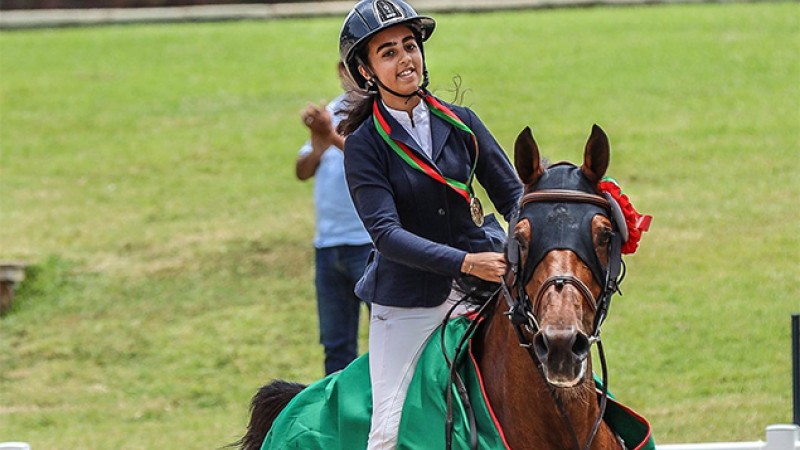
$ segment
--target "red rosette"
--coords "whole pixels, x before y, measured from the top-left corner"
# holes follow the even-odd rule
[[[648,231],[652,220],[652,216],[640,214],[632,204],[628,196],[623,193],[616,181],[608,177],[606,177],[598,183],[598,188],[612,196],[618,203],[625,219],[625,224],[628,230],[629,236],[627,241],[622,244],[621,251],[622,254],[632,254],[637,250],[639,241],[643,233]]]

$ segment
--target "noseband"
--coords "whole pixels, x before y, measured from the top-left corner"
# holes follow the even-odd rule
[[[595,298],[586,284],[576,277],[569,275],[559,275],[547,278],[539,289],[530,307],[530,314],[526,315],[534,327],[527,331],[534,333],[538,332],[540,328],[537,318],[541,301],[549,287],[555,287],[559,292],[568,284],[572,285],[581,293],[582,297],[593,312],[597,312],[597,307]]]

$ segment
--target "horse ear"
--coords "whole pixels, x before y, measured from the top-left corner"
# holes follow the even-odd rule
[[[532,184],[537,181],[544,171],[541,163],[539,149],[533,137],[530,127],[526,126],[517,137],[514,146],[514,155],[515,167],[520,178],[524,184]]]
[[[594,184],[598,183],[604,176],[609,165],[610,159],[610,145],[606,134],[597,124],[593,125],[592,130],[586,145],[584,156],[584,162],[581,169],[588,179]]]

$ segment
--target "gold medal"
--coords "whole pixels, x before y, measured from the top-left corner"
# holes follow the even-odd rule
[[[474,223],[480,228],[484,223],[484,215],[482,206],[479,199],[476,197],[471,197],[470,199],[469,206],[471,217]]]

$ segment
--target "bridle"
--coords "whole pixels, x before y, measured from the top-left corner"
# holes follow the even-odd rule
[[[526,206],[536,203],[589,203],[605,210],[614,227],[619,226],[613,222],[613,217],[610,213],[612,199],[608,196],[585,193],[577,190],[553,189],[526,193],[520,201],[518,213],[509,223],[506,253],[507,261],[510,269],[502,283],[509,309],[508,316],[516,326],[526,326],[529,332],[535,334],[540,328],[536,314],[542,298],[548,289],[553,286],[560,288],[567,284],[574,286],[581,294],[586,304],[596,313],[590,342],[600,342],[600,328],[607,315],[612,295],[620,292],[619,285],[624,277],[624,265],[621,258],[621,241],[618,233],[613,234],[609,243],[609,258],[608,265],[605,269],[605,281],[600,296],[596,299],[584,282],[571,275],[560,275],[547,278],[537,292],[532,303],[525,288],[534,270],[523,266],[520,244],[513,234],[521,213]]]
[[[445,359],[450,369],[450,383],[454,385],[461,399],[469,420],[471,449],[477,449],[478,440],[473,409],[463,382],[456,370],[459,357],[482,320],[493,310],[501,295],[505,297],[509,310],[504,313],[510,320],[519,340],[519,345],[527,350],[568,428],[571,432],[576,450],[589,450],[603,418],[608,398],[608,377],[605,356],[600,337],[600,330],[609,309],[611,298],[614,293],[621,293],[618,286],[624,278],[624,264],[621,258],[621,242],[620,233],[614,232],[609,243],[609,260],[605,270],[605,281],[600,294],[596,299],[586,283],[571,275],[558,275],[549,277],[542,284],[531,302],[525,287],[533,272],[532,268],[525,267],[519,242],[514,235],[514,230],[522,213],[527,206],[539,203],[577,203],[590,204],[603,209],[614,227],[619,227],[610,211],[615,200],[608,194],[602,196],[569,189],[546,189],[525,194],[521,199],[516,212],[509,223],[506,245],[506,257],[509,270],[496,289],[488,294],[489,300],[484,302],[457,345],[452,359],[448,357],[442,344]],[[585,445],[581,446],[570,417],[554,386],[547,382],[542,364],[534,350],[532,341],[526,338],[525,333],[535,335],[540,329],[537,312],[546,291],[552,287],[561,288],[567,285],[574,286],[595,314],[592,334],[589,338],[590,344],[597,344],[602,371],[600,411]],[[453,425],[452,388],[447,388],[446,449],[451,449]],[[450,316],[449,312],[443,322],[447,323]],[[467,293],[463,301],[474,294]]]
[[[609,245],[609,259],[605,272],[605,282],[599,297],[595,298],[588,286],[581,280],[571,275],[557,275],[547,278],[538,289],[532,302],[525,287],[533,272],[532,268],[525,268],[519,242],[513,233],[520,216],[517,214],[509,224],[506,255],[510,269],[500,285],[509,308],[506,313],[516,333],[521,347],[525,348],[535,365],[560,413],[572,435],[576,450],[589,449],[602,421],[608,399],[608,381],[606,360],[600,336],[601,326],[608,312],[612,295],[619,292],[619,284],[625,276],[621,256],[621,240],[618,233],[613,233]],[[526,337],[525,332],[535,336],[541,329],[537,315],[542,299],[548,290],[553,287],[560,291],[567,285],[571,285],[580,293],[583,300],[595,314],[592,334],[589,338],[589,344],[597,344],[602,370],[602,384],[600,406],[600,411],[584,446],[581,446],[570,417],[554,386],[547,382],[542,363],[533,348],[533,342]],[[538,203],[588,203],[599,207],[605,211],[613,226],[617,226],[610,212],[612,198],[575,190],[550,189],[526,193],[521,199],[518,214],[523,212],[526,206]]]

